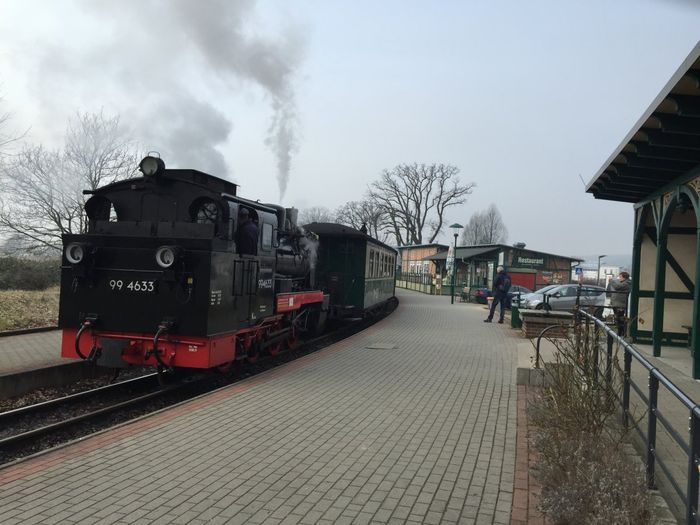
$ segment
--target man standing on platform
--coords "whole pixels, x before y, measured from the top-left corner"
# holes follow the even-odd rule
[[[498,323],[501,324],[504,322],[505,307],[508,296],[508,292],[511,286],[511,278],[505,271],[504,266],[498,266],[497,271],[498,273],[494,283],[493,299],[489,315],[484,321],[490,323],[492,321],[497,304],[500,304],[500,317]]]

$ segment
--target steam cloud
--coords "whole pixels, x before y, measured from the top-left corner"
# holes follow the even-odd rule
[[[186,0],[156,0],[115,2],[84,0],[81,5],[104,30],[99,33],[99,42],[85,51],[51,46],[45,51],[39,72],[44,79],[49,78],[54,88],[51,93],[43,93],[47,107],[55,105],[62,85],[65,92],[75,89],[76,77],[84,80],[82,99],[93,101],[96,94],[109,97],[108,89],[119,91],[113,95],[132,100],[132,111],[123,117],[122,122],[135,122],[142,139],[150,149],[157,149],[184,167],[194,167],[222,177],[228,172],[224,157],[217,147],[225,143],[233,128],[232,120],[215,101],[220,98],[221,88],[234,94],[246,82],[262,88],[273,112],[265,143],[275,155],[280,198],[283,198],[289,181],[292,155],[297,149],[297,116],[293,80],[302,58],[304,43],[299,32],[291,29],[273,40],[251,33],[255,5],[254,0],[208,0],[201,2]]]

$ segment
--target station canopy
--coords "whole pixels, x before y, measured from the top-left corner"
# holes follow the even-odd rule
[[[586,191],[601,199],[637,203],[658,192],[700,165],[700,41],[661,92],[618,147],[588,184]]]

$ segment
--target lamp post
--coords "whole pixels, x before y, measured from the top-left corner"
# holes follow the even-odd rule
[[[463,228],[463,226],[457,223],[455,223],[449,227],[453,230],[454,240],[454,250],[452,268],[451,291],[451,304],[454,304],[455,278],[456,278],[456,257],[457,241],[458,235],[459,230]]]
[[[597,272],[596,283],[599,287],[600,285],[600,275],[601,259],[607,256],[605,255],[599,255],[598,258]]]

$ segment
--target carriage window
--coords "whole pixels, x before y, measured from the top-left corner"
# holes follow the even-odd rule
[[[272,240],[273,228],[271,224],[263,223],[262,232],[262,248],[265,250],[270,250],[272,247]]]
[[[368,277],[373,277],[374,271],[374,251],[370,249],[369,258],[369,270],[367,276]]]

